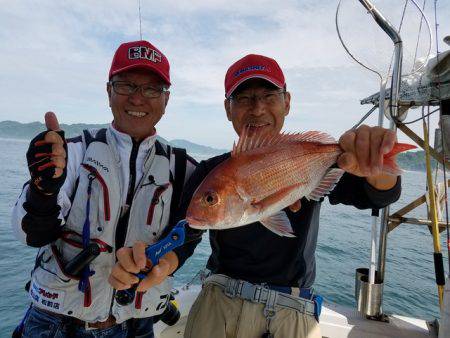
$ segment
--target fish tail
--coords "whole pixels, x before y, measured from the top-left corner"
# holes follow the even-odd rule
[[[385,160],[394,156],[398,154],[399,153],[409,150],[417,148],[416,146],[410,144],[404,143],[396,143],[393,148],[390,152],[384,155],[384,158]]]
[[[393,175],[400,175],[402,171],[400,167],[397,164],[395,159],[395,155],[405,151],[417,148],[416,146],[410,144],[402,143],[396,143],[391,151],[383,156],[383,167],[382,171]]]

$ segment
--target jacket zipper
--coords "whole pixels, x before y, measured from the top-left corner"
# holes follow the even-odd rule
[[[115,247],[116,251],[124,245],[128,228],[128,225],[131,208],[133,202],[134,192],[136,180],[136,161],[138,153],[140,143],[133,140],[132,150],[131,150],[129,167],[130,173],[128,189],[126,200],[126,204],[127,208],[125,214],[120,217],[116,230],[115,239]]]
[[[108,188],[104,179],[103,178],[95,168],[87,164],[83,163],[82,166],[92,174],[98,180],[102,187],[104,204],[104,215],[105,221],[109,221],[110,219],[110,210],[109,197],[109,193]]]

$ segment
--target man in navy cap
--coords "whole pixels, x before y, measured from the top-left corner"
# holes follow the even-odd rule
[[[278,236],[258,222],[241,227],[224,230],[210,230],[209,235],[212,252],[207,265],[212,273],[205,281],[201,292],[190,311],[185,332],[186,338],[216,338],[237,337],[242,338],[279,337],[321,337],[318,321],[321,305],[321,297],[314,293],[312,286],[315,278],[315,252],[318,232],[321,201],[303,199],[283,210],[294,232],[295,238]],[[245,129],[260,139],[266,139],[263,135],[277,135],[283,127],[285,118],[290,110],[291,95],[287,90],[284,74],[276,61],[265,56],[250,54],[231,65],[225,76],[225,111],[238,136]],[[362,126],[342,135],[339,142],[344,152],[338,159],[338,166],[346,172],[328,198],[331,204],[344,203],[360,208],[381,208],[397,200],[401,189],[399,177],[385,174],[381,172],[383,154],[388,153],[394,145],[396,137],[392,131],[377,127]],[[179,219],[184,218],[190,199],[206,175],[231,156],[229,152],[200,163],[183,191]],[[186,245],[181,249],[175,251],[181,264],[190,256],[201,239],[202,231],[190,229],[186,237]]]

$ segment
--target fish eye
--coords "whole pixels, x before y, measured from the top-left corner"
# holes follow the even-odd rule
[[[216,193],[212,191],[209,191],[204,194],[204,198],[203,199],[205,203],[209,206],[212,206],[218,203],[218,197]]]

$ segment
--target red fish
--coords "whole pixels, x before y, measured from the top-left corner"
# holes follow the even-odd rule
[[[311,131],[295,134],[280,134],[274,137],[255,135],[249,138],[245,130],[237,145],[233,145],[231,157],[213,169],[196,190],[188,208],[186,220],[192,228],[217,230],[238,227],[258,221],[272,231],[283,236],[293,236],[291,226],[283,209],[304,197],[314,200],[318,200],[331,191],[344,173],[342,169],[329,167],[334,165],[342,150],[336,141],[328,134],[317,131]],[[391,152],[384,156],[383,171],[396,175],[401,172],[400,168],[396,165],[394,155],[416,147],[412,145],[397,143]]]

